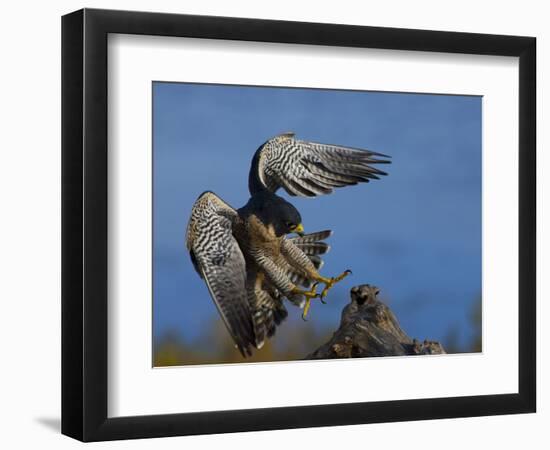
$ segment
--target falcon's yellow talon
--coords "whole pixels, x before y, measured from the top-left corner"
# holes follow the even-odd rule
[[[321,277],[320,281],[324,283],[325,287],[324,288],[320,294],[321,299],[325,298],[328,293],[328,292],[334,285],[335,284],[347,277],[348,275],[352,273],[351,270],[348,269],[341,274],[336,277],[328,278]]]
[[[305,321],[307,321],[306,317],[309,311],[310,307],[311,299],[309,298],[307,298],[306,301],[302,315],[302,319]]]
[[[306,299],[306,304],[305,302],[302,318],[306,322],[306,317],[310,309],[311,299],[319,297],[319,295],[316,291],[318,284],[316,281],[311,287],[309,291],[304,291],[296,287],[291,290],[293,294],[303,295]]]

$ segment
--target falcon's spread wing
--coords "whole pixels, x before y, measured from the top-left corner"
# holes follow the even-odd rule
[[[256,152],[253,159],[249,177],[249,190],[252,195],[264,189],[274,192],[281,187],[291,196],[306,196],[310,197],[331,193],[333,188],[354,185],[360,182],[367,182],[371,179],[377,179],[386,173],[372,166],[372,164],[390,163],[389,156],[367,150],[363,150],[333,145],[310,142],[296,139],[293,133],[286,133],[271,139],[261,146]]]
[[[232,234],[232,224],[237,215],[236,211],[214,194],[210,192],[205,192],[198,198],[193,207],[186,235],[186,244],[196,270],[205,281],[208,287],[210,294],[239,350],[244,356],[251,354],[250,347],[255,341],[254,333],[245,285],[246,281],[246,267],[244,257],[238,244]]]

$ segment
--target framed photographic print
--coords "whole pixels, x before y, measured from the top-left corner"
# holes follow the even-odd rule
[[[246,19],[84,9],[62,17],[62,174],[63,178],[62,433],[84,441],[91,441],[534,412],[536,403],[535,290],[536,38]]]

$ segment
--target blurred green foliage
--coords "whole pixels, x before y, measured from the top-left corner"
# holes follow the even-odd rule
[[[208,323],[201,335],[192,341],[185,341],[177,333],[169,333],[157,340],[154,347],[153,363],[155,367],[169,366],[255,362],[288,361],[303,359],[306,355],[330,339],[337,327],[331,328],[327,325],[323,330],[304,321],[299,327],[294,323],[285,322],[279,327],[275,336],[266,342],[262,349],[255,351],[252,357],[244,359],[235,347],[221,319],[217,318]],[[464,342],[461,338],[463,334],[457,325],[451,325],[442,343],[447,353],[462,353],[481,352],[482,346],[482,320],[481,295],[472,304],[469,318],[472,338]]]
[[[221,319],[216,319],[211,321],[200,336],[192,342],[185,342],[181,337],[174,333],[166,335],[159,339],[154,349],[154,366],[194,365],[201,364],[222,364],[227,363],[250,362],[287,361],[302,359],[313,349],[321,345],[331,337],[333,330],[326,329],[321,332],[315,330],[312,325],[305,323],[301,326],[291,326],[287,323],[282,324],[273,338],[266,341],[262,349],[255,351],[252,357],[244,359],[235,347]]]
[[[452,325],[449,329],[442,343],[447,353],[476,353],[482,351],[482,299],[479,295],[472,304],[470,309],[468,319],[469,317],[470,328],[472,332],[472,336],[466,343],[460,341],[461,334],[458,325]]]

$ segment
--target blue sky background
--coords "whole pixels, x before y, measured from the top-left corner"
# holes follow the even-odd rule
[[[323,273],[331,277],[350,267],[354,273],[331,291],[327,305],[313,304],[310,314],[310,325],[324,329],[337,326],[342,308],[348,301],[348,291],[353,285],[368,282],[381,287],[383,299],[391,305],[405,331],[413,337],[443,340],[453,328],[463,343],[473,335],[469,318],[474,303],[481,294],[481,97],[185,84],[178,83],[153,83],[154,235],[154,266],[153,328],[155,340],[171,332],[186,340],[195,339],[217,314],[204,283],[194,271],[185,247],[185,229],[193,203],[201,192],[211,189],[236,209],[248,201],[247,178],[253,152],[267,139],[282,132],[293,131],[302,139],[372,149],[392,156],[392,165],[384,166],[390,174],[381,180],[337,190],[330,195],[312,199],[289,198],[301,213],[306,231],[332,229],[331,250],[326,256]],[[290,319],[288,326],[301,326],[300,310],[288,304]]]

